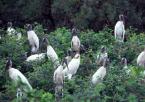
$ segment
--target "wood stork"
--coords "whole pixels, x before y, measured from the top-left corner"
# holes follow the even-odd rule
[[[14,36],[16,34],[16,30],[12,27],[12,22],[8,22],[7,26],[8,26],[7,30],[7,34],[10,36]]]
[[[39,59],[39,61],[45,58],[46,57],[46,53],[35,54],[28,57],[27,56],[26,52],[25,55],[27,57],[26,60],[28,62],[34,61],[38,61]]]
[[[72,60],[69,62],[68,67],[64,67],[66,68],[63,70],[64,75],[67,77],[68,77],[69,81],[71,79],[73,75],[75,75],[79,67],[80,63],[80,54],[81,53],[77,52],[76,53]]]
[[[31,51],[32,53],[36,53],[39,49],[39,39],[35,32],[34,31],[33,29],[32,31],[32,25],[28,24],[27,27],[27,33],[29,44],[31,47]]]
[[[57,102],[61,99],[59,98],[63,96],[63,92],[64,80],[63,68],[64,66],[63,67],[64,63],[67,65],[67,62],[65,58],[63,61],[54,72],[53,79],[53,81],[55,85],[55,92],[56,100],[59,100]]]
[[[47,44],[47,57],[53,62],[54,66],[55,69],[60,63],[59,62],[58,56],[53,48],[49,43],[48,39],[46,37],[45,39],[44,37],[43,42]]]
[[[137,58],[137,65],[143,67],[145,67],[145,48],[144,51],[141,52]]]
[[[102,46],[100,53],[100,54],[97,55],[97,58],[96,63],[101,66],[103,65],[104,61],[104,60],[108,59],[108,54],[106,50],[106,47]]]
[[[102,66],[93,74],[91,82],[93,82],[91,83],[95,85],[101,82],[102,80],[103,82],[103,80],[106,75],[106,71],[107,63],[107,59],[105,59],[103,63],[103,66]]]
[[[32,91],[32,87],[25,76],[21,73],[18,69],[12,68],[12,63],[11,59],[8,59],[6,65],[6,71],[8,71],[9,76],[13,82],[14,84],[17,88],[17,95],[16,93],[18,99],[18,96],[21,96],[22,95],[22,91],[27,92],[25,93],[30,92]]]
[[[21,33],[16,31],[13,27],[12,22],[8,22],[7,26],[8,26],[7,30],[7,34],[10,36],[17,36],[17,40],[20,40],[22,35]]]
[[[115,26],[114,32],[115,38],[118,42],[124,42],[125,32],[125,26],[124,19],[124,15],[120,14],[122,15],[119,15],[119,22],[118,20]]]
[[[80,50],[80,44],[81,46],[80,40],[77,35],[77,31],[76,28],[73,28],[72,31],[72,36],[71,45],[71,49],[75,52],[79,52]]]
[[[130,75],[128,74],[132,71],[128,68],[127,63],[127,59],[126,58],[122,58],[121,61],[122,66],[123,64],[123,69],[124,69],[127,75]]]

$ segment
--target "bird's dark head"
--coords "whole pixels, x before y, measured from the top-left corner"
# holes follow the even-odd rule
[[[26,24],[26,27],[27,31],[31,31],[33,28],[31,24]]]
[[[124,15],[122,14],[119,15],[119,20],[122,21],[124,21]]]
[[[67,60],[65,57],[61,62],[62,67],[64,64],[65,64],[68,69],[68,65]]]
[[[6,66],[5,70],[7,70],[12,67],[12,61],[9,57],[8,60],[6,62]]]
[[[8,22],[7,25],[7,27],[12,27],[12,22]]]
[[[48,41],[47,37],[44,37],[42,40],[43,45],[47,45],[45,46],[49,45],[49,41]]]
[[[72,36],[74,36],[78,35],[78,30],[74,27],[71,32],[72,34]]]
[[[101,49],[101,53],[104,53],[106,51],[106,47],[104,46],[102,46]]]
[[[127,63],[127,59],[123,57],[121,60],[121,64],[126,65]]]
[[[86,53],[87,50],[85,46],[81,44],[80,47],[80,52],[81,54]]]
[[[67,52],[67,56],[72,56],[72,50],[70,48]]]
[[[107,58],[105,58],[103,64],[104,67],[107,67],[109,64],[110,60]]]
[[[29,53],[28,52],[24,52],[23,56],[22,54],[22,59],[25,60],[26,60],[29,55],[28,56]]]

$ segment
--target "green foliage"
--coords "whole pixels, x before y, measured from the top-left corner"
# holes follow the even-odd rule
[[[112,34],[113,30],[106,27],[102,31],[96,32],[92,30],[81,31],[78,35],[82,43],[87,49],[86,53],[81,54],[81,64],[76,74],[71,81],[65,80],[64,87],[64,95],[62,99],[63,102],[115,102],[122,101],[131,102],[144,101],[145,91],[145,84],[141,81],[145,78],[140,73],[145,69],[136,66],[136,59],[139,53],[143,50],[144,46],[145,40],[143,39],[145,34],[144,33],[138,34],[132,29],[128,29],[128,37],[127,41],[123,44],[115,42],[114,36]],[[27,43],[26,30],[18,28],[16,29],[21,32],[23,36],[22,40],[17,40],[13,37],[6,36],[0,39],[0,79],[1,77],[0,84],[0,101],[16,101],[16,88],[13,86],[11,86],[11,81],[8,76],[8,75],[5,71],[5,62],[7,57],[12,57],[13,62],[14,66],[12,67],[18,68],[28,79],[33,88],[33,92],[29,93],[28,94],[26,99],[32,102],[55,102],[55,96],[53,80],[53,73],[55,69],[53,67],[53,63],[49,59],[45,59],[41,61],[39,61],[28,63],[24,62],[24,60],[21,60],[20,55],[27,51],[28,51],[29,47]],[[64,28],[66,27],[59,28],[49,34],[45,34],[42,25],[36,24],[35,30],[38,34],[39,38],[44,38],[42,37],[47,36],[50,43],[53,47],[59,56],[59,60],[61,60],[66,52],[70,47],[71,36],[70,29]],[[92,76],[99,67],[96,65],[95,60],[101,46],[106,46],[108,53],[110,61],[109,65],[107,69],[107,74],[103,81],[97,85],[92,85],[90,81]],[[120,63],[121,57],[127,57],[129,65],[128,66],[131,71],[128,75],[125,71]],[[25,63],[32,66],[29,67],[21,66]]]

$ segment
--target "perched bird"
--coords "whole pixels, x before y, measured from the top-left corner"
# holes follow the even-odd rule
[[[62,97],[63,93],[64,79],[63,69],[64,65],[63,67],[64,63],[67,64],[66,59],[64,60],[63,61],[54,72],[53,79],[53,81],[55,85],[55,95],[57,100],[60,100],[60,97]]]
[[[12,22],[8,22],[7,26],[8,26],[7,30],[7,34],[10,36],[17,36],[17,40],[20,40],[22,35],[21,33],[16,31],[13,27]]]
[[[75,75],[79,67],[80,63],[80,54],[81,53],[77,52],[76,53],[72,60],[69,62],[68,67],[64,67],[66,68],[63,70],[64,75],[67,77],[68,77],[69,81],[71,79],[73,75]]]
[[[96,63],[101,66],[103,65],[104,61],[104,60],[108,59],[108,54],[106,50],[106,47],[102,46],[100,53],[100,54],[97,55],[97,58]]]
[[[91,83],[95,85],[101,82],[102,80],[103,82],[103,80],[106,75],[106,70],[107,64],[107,60],[108,59],[104,60],[103,65],[104,66],[102,66],[93,74],[91,82],[93,82]]]
[[[63,84],[64,79],[63,70],[63,65],[59,65],[57,69],[56,69],[54,73],[53,80],[55,84],[60,85],[62,86]]]
[[[77,35],[77,33],[76,28],[73,28],[72,30],[72,34],[71,47],[72,51],[77,52],[81,51],[80,50],[80,44],[81,46],[80,40]]]
[[[22,95],[22,91],[27,92],[25,93],[30,92],[32,91],[32,87],[25,76],[21,73],[18,69],[12,68],[12,63],[11,59],[8,59],[6,65],[6,71],[8,71],[9,76],[13,82],[14,84],[17,88],[17,95],[16,93],[18,99],[19,94],[21,96]]]
[[[124,42],[125,32],[125,28],[124,15],[120,14],[122,15],[119,15],[119,21],[116,23],[114,31],[115,39],[119,42]]]
[[[137,58],[137,65],[145,68],[145,48],[144,51],[141,52]]]
[[[12,26],[12,22],[8,22],[7,25],[8,26],[7,30],[7,34],[10,36],[11,35],[12,36],[16,35],[16,31]]]
[[[34,61],[38,61],[39,59],[39,61],[45,58],[46,57],[46,53],[35,54],[28,57],[27,58],[27,53],[25,53],[26,61],[29,62]]]
[[[32,25],[28,24],[27,27],[27,33],[29,44],[31,47],[31,51],[32,53],[36,53],[39,49],[39,39],[35,32],[34,31],[33,29],[32,31]]]
[[[126,58],[122,58],[121,61],[121,65],[123,65],[123,69],[125,70],[126,74],[128,74],[128,76],[131,71],[128,67],[127,64],[127,59]]]
[[[47,57],[53,62],[54,66],[55,69],[60,63],[59,62],[58,56],[53,48],[49,43],[48,39],[46,38],[44,38],[43,41],[44,42],[47,44]]]

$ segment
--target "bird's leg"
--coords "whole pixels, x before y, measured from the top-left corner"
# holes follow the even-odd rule
[[[63,97],[63,85],[56,85],[55,90],[55,98],[56,102],[61,102],[61,98]]]

